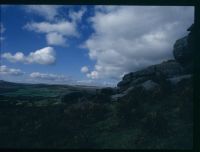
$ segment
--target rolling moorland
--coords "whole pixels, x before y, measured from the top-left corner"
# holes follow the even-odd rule
[[[173,53],[175,59],[165,61],[159,64],[150,66],[138,71],[126,74],[118,84],[116,88],[103,88],[83,86],[56,85],[38,84],[23,84],[8,82],[1,80],[0,83],[0,148],[56,148],[61,149],[65,148],[70,149],[84,148],[95,149],[186,149],[192,149],[193,145],[193,66],[192,60],[194,49],[194,36],[193,25],[188,30],[189,34],[175,42]]]

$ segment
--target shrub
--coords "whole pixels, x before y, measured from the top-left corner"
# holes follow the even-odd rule
[[[92,100],[97,103],[109,103],[111,101],[110,96],[103,94],[99,94],[95,95],[95,96]]]
[[[67,114],[69,121],[71,121],[73,123],[79,123],[81,125],[85,125],[93,123],[101,120],[106,118],[106,114],[107,114],[109,110],[107,109],[109,108],[104,105],[100,104],[91,102],[80,102],[82,103],[77,103],[72,105],[66,109],[65,110],[65,114]]]
[[[143,102],[143,100],[138,98],[134,96],[129,96],[118,102],[116,109],[117,109],[117,114],[116,112],[118,119],[119,117],[120,124],[123,126],[131,126],[137,124],[139,120],[143,118],[144,114],[145,114],[143,106],[141,102]]]
[[[151,112],[147,114],[145,118],[142,121],[142,125],[143,123],[142,127],[144,131],[151,135],[159,136],[166,135],[167,132],[168,134],[168,122],[166,118],[162,112],[158,112],[154,111],[156,112]]]
[[[108,96],[113,94],[114,93],[114,89],[110,87],[106,87],[106,88],[101,89],[101,94],[108,95]]]
[[[78,91],[74,92],[64,95],[61,100],[62,102],[70,104],[74,103],[78,101],[78,99],[83,97],[83,93]]]

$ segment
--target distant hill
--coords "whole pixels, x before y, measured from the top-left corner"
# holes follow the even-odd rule
[[[61,94],[66,94],[71,92],[78,91],[94,92],[96,89],[100,89],[102,87],[78,85],[73,85],[47,84],[36,84],[22,83],[10,82],[2,80],[0,80],[0,95],[13,96],[51,96],[49,97],[54,96],[52,97],[63,95]]]
[[[103,88],[100,86],[95,86],[81,85],[75,85],[61,84],[55,84],[41,83],[27,83],[13,82],[2,80],[0,80],[0,85],[1,85],[0,87],[5,86],[17,86],[24,85],[35,86],[39,86],[39,87],[43,86],[47,86],[51,87],[60,86],[72,87],[83,88]]]

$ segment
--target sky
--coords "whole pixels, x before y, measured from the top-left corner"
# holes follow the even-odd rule
[[[169,59],[173,59],[173,46],[176,40],[188,34],[187,30],[194,21],[194,7],[190,6],[115,6],[71,5],[1,5],[0,32],[0,80],[12,81],[12,82],[35,83],[66,84],[110,86],[115,86],[120,81],[124,74],[136,71],[151,65],[156,64]]]

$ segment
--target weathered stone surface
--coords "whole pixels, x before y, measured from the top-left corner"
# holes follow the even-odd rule
[[[133,86],[137,85],[149,79],[147,78],[149,77],[142,77],[132,80],[131,84],[129,85]]]
[[[125,96],[136,87],[129,87],[129,88],[121,93],[112,95],[111,98],[112,101],[116,101],[120,98],[121,98]]]
[[[118,99],[123,97],[127,94],[121,93],[120,94],[116,94],[111,96],[111,101],[118,101]]]
[[[164,77],[168,78],[184,74],[184,68],[178,63],[174,60],[170,60],[168,61],[162,62],[161,64],[153,65],[139,71],[133,73],[133,72],[126,75],[124,77],[122,81],[117,84],[119,85],[117,85],[122,91],[125,90],[131,86],[134,86],[144,82],[148,80],[150,80],[156,77]]]
[[[176,60],[178,62],[184,67],[187,72],[187,73],[191,73],[192,72],[193,62],[194,48],[195,50],[194,43],[194,38],[195,40],[194,31],[194,25],[193,25],[187,30],[191,32],[186,36],[177,40],[174,45],[174,47],[173,51],[174,57]]]
[[[141,86],[147,91],[149,91],[159,87],[159,84],[156,83],[151,80],[148,80],[141,84]]]
[[[188,46],[188,36],[182,38],[177,40],[174,45],[174,49],[173,51],[174,57],[177,61],[178,62],[182,64],[183,65],[189,62],[188,59],[189,61],[191,57],[191,53],[190,50]]]
[[[175,77],[167,79],[171,82],[171,84],[175,85],[181,81],[187,79],[189,79],[193,76],[190,74],[185,75],[177,76]]]

